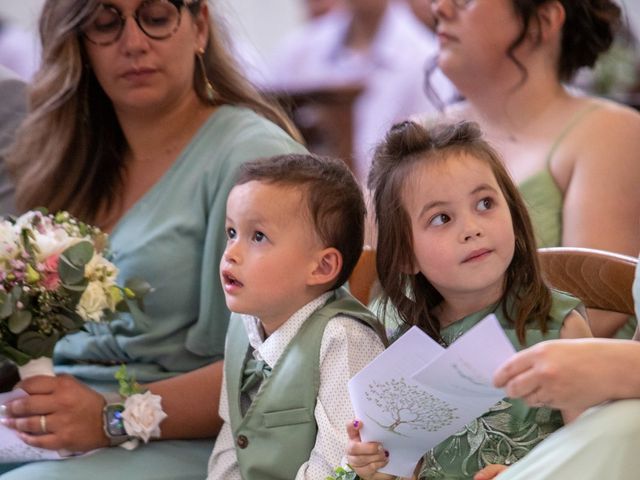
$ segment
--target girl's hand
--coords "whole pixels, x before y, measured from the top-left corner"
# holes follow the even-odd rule
[[[388,452],[384,450],[381,444],[375,442],[363,443],[360,437],[359,431],[363,423],[355,419],[353,422],[347,424],[347,430],[349,441],[347,447],[347,459],[348,463],[362,480],[387,480],[394,479],[394,476],[381,473],[376,473],[378,469],[384,467],[388,462]]]
[[[103,431],[102,423],[102,411],[105,401],[101,395],[68,375],[60,375],[55,377],[35,376],[21,382],[15,387],[24,389],[30,396],[5,403],[5,417],[1,420],[4,425],[17,431],[21,439],[29,445],[36,447],[73,452],[82,452],[109,445],[109,441]],[[42,432],[42,426],[46,426],[46,432]],[[41,416],[45,416],[43,422]]]
[[[505,471],[508,467],[504,465],[494,464],[490,464],[475,474],[473,478],[475,480],[489,480],[494,478],[498,476],[501,472]]]

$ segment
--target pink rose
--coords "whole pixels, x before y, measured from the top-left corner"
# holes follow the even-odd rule
[[[43,264],[44,268],[42,286],[43,284],[44,288],[50,291],[54,290],[58,288],[60,284],[60,278],[58,272],[59,253],[55,253],[46,258]]]

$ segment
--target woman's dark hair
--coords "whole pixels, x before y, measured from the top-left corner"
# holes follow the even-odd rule
[[[514,52],[527,36],[533,22],[539,22],[538,8],[549,1],[558,1],[564,9],[566,18],[562,30],[562,39],[560,55],[557,70],[560,80],[565,81],[570,80],[580,67],[593,67],[601,52],[605,52],[611,45],[621,21],[621,9],[616,3],[610,0],[513,0],[513,6],[516,13],[522,20],[522,30],[509,48],[507,54],[523,73],[523,83],[527,77],[527,72],[524,66],[515,57]]]
[[[505,317],[514,325],[519,341],[524,345],[527,325],[534,323],[545,333],[547,329],[547,319],[551,306],[551,295],[541,276],[533,229],[526,206],[498,154],[482,137],[478,125],[467,121],[454,124],[440,124],[428,129],[413,122],[404,122],[393,127],[376,150],[367,184],[372,191],[378,232],[376,263],[383,294],[381,311],[387,311],[387,305],[391,303],[405,326],[418,326],[435,340],[442,342],[439,322],[433,311],[442,302],[442,296],[421,272],[413,273],[411,268],[415,263],[411,222],[402,200],[402,191],[418,165],[444,161],[448,158],[466,154],[486,163],[491,169],[509,207],[515,236],[515,246],[513,258],[506,272],[504,290],[501,300]],[[509,308],[505,308],[506,300],[510,301]],[[509,312],[515,312],[514,319]]]

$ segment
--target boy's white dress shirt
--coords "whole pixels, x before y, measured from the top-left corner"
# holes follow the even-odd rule
[[[316,441],[308,462],[301,465],[295,480],[310,479],[323,479],[332,473],[334,468],[340,464],[347,445],[346,424],[354,418],[347,387],[348,380],[384,350],[383,344],[373,329],[358,321],[346,316],[337,316],[329,321],[323,335],[320,351],[320,386],[314,415],[318,426]],[[272,369],[289,343],[312,313],[325,304],[333,293],[327,292],[300,309],[267,339],[263,339],[263,331],[258,318],[246,315],[241,315],[256,360],[264,360]],[[208,480],[241,480],[235,449],[235,444],[229,421],[229,414],[226,379],[223,379],[219,413],[224,422],[209,461]]]

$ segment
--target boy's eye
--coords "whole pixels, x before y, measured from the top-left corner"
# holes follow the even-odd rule
[[[253,240],[259,243],[265,240],[266,239],[266,235],[263,233],[259,231],[256,231],[254,234]]]
[[[226,234],[228,239],[234,239],[236,236],[236,232],[234,228],[229,227],[229,228],[226,229]]]
[[[429,223],[430,225],[439,226],[437,225],[442,225],[450,221],[450,217],[446,214],[438,214],[431,218],[431,219]]]
[[[478,210],[483,211],[488,210],[492,207],[494,203],[492,199],[487,197],[480,200],[477,204],[477,206]]]

